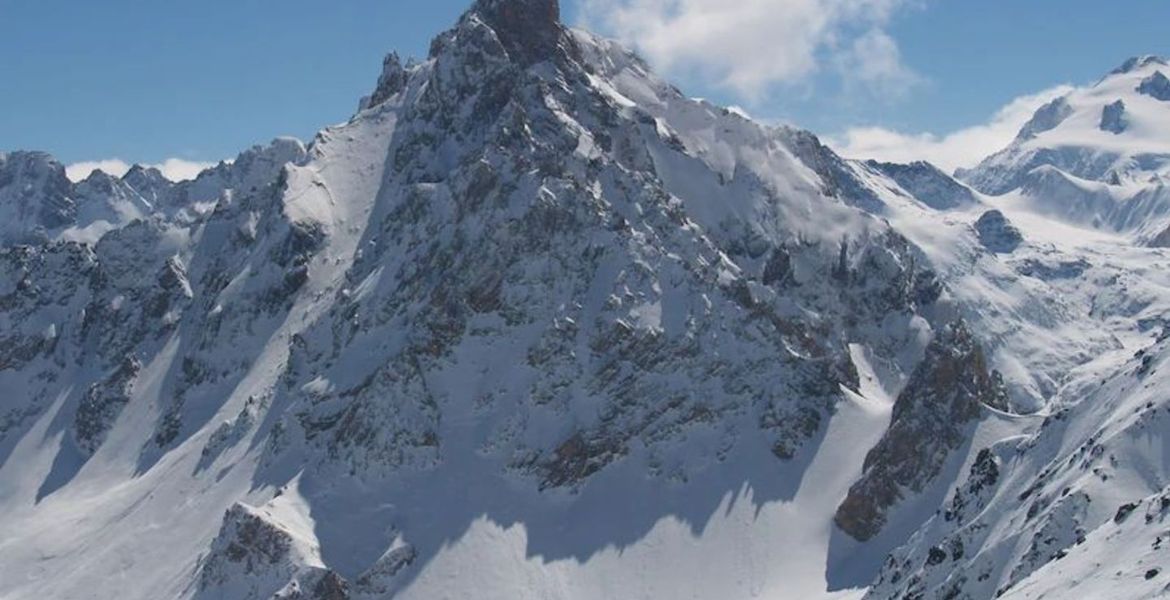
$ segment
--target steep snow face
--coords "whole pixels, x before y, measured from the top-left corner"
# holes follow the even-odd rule
[[[994,197],[980,196],[977,206],[940,214],[892,193],[883,196],[893,225],[928,255],[972,329],[984,343],[989,363],[1003,374],[1010,399],[1007,412],[985,407],[957,448],[946,454],[937,476],[917,493],[911,485],[900,488],[906,498],[889,513],[886,532],[900,527],[897,520],[911,513],[934,515],[887,558],[866,596],[874,599],[1104,596],[1124,598],[1161,597],[1166,584],[1154,557],[1162,542],[1160,498],[1170,481],[1159,415],[1168,414],[1158,393],[1167,340],[1163,327],[1169,304],[1166,251],[1134,245],[1132,236],[1052,217],[1040,191],[1023,190]],[[1102,189],[1105,184],[1081,181],[1081,189]],[[1136,544],[1126,547],[1121,535],[1131,535]],[[1109,581],[1110,593],[1100,592]]]
[[[970,426],[981,416],[984,407],[1002,410],[1007,408],[1006,393],[999,375],[989,371],[983,350],[963,323],[946,327],[936,337],[895,403],[890,427],[879,443],[866,457],[864,476],[854,485],[836,513],[835,522],[841,529],[860,541],[869,541],[885,528],[888,510],[900,501],[904,493],[922,493],[940,473],[950,455],[968,440]]]
[[[871,213],[888,209],[868,183],[874,172],[839,159],[807,132],[762,126],[723,109],[685,97],[623,48],[559,24],[556,2],[481,0],[415,64],[388,57],[375,90],[349,122],[321,132],[308,148],[290,139],[252,150],[188,183],[168,186],[147,169],[134,169],[121,182],[94,175],[87,193],[109,199],[124,188],[135,192],[133,222],[0,252],[0,304],[6,333],[0,379],[14,394],[0,412],[0,593],[7,598],[78,597],[177,598],[594,597],[628,589],[635,598],[685,593],[825,597],[867,580],[872,571],[831,572],[832,511],[862,470],[864,453],[886,429],[892,399],[938,329],[958,312],[918,249]],[[906,188],[966,190],[921,168],[912,168]]]
[[[945,506],[903,549],[893,554],[868,597],[978,598],[1085,597],[1148,598],[1163,596],[1167,587],[1160,551],[1165,543],[1165,529],[1168,450],[1163,434],[1170,411],[1163,394],[1167,335],[1159,334],[1150,346],[1116,352],[1078,370],[1060,396],[1060,405],[1043,417],[1011,424],[1021,435],[979,437],[965,477],[950,495]]]
[[[958,175],[981,192],[998,195],[1021,190],[1042,213],[1076,223],[1128,233],[1141,243],[1148,243],[1166,228],[1170,195],[1165,188],[1170,169],[1170,85],[1168,61],[1157,57],[1140,57],[1131,60],[1093,86],[1074,91],[1041,108],[1008,148],[988,158],[976,168]]]
[[[1036,185],[996,197],[980,195],[925,163],[897,165],[843,161],[806,131],[768,127],[683,95],[614,43],[562,27],[554,0],[479,0],[419,63],[386,57],[377,84],[351,121],[320,132],[309,146],[283,138],[177,185],[141,167],[117,180],[98,174],[72,187],[45,155],[0,155],[0,207],[23,219],[0,247],[0,494],[0,595],[6,598],[279,599],[700,597],[836,598],[967,597],[1091,590],[1059,583],[1049,572],[1084,576],[1127,535],[1139,536],[1152,550],[1125,550],[1142,562],[1158,547],[1165,480],[1159,389],[1170,273],[1163,250],[1135,247],[1127,227],[1162,209],[1153,187],[1124,198],[1128,185],[1049,165],[1028,171]],[[1138,109],[1161,95],[1158,60],[1136,60],[1101,84],[1136,93],[1102,100],[1092,127],[1118,144],[1150,127]],[[1091,112],[1077,95],[1043,109],[1016,144],[1052,139]],[[1161,573],[1143,565],[1126,594],[1154,591]],[[1112,205],[1140,203],[1120,221]]]

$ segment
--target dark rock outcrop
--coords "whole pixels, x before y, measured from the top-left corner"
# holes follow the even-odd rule
[[[1040,134],[1054,129],[1072,114],[1073,109],[1065,97],[1060,97],[1041,107],[1021,130],[1018,136],[1017,140],[1027,140],[1035,138]]]
[[[293,544],[292,534],[258,514],[255,510],[238,503],[227,511],[214,551],[205,562],[203,572],[203,586],[207,586],[226,581],[220,579],[225,566],[229,564],[235,565],[246,574],[256,574],[289,559]]]
[[[928,162],[920,161],[908,164],[883,163],[868,160],[867,165],[892,179],[907,192],[923,203],[937,210],[947,210],[977,202],[975,196],[971,190]]]
[[[818,137],[810,132],[792,129],[788,131],[786,143],[795,156],[822,179],[824,186],[823,192],[829,196],[837,198],[850,205],[875,214],[882,213],[886,206],[873,190],[861,182],[851,169],[848,163],[822,143]]]
[[[156,206],[165,204],[175,184],[169,180],[158,169],[135,164],[122,178],[123,182],[131,187],[147,201]]]
[[[381,105],[404,89],[408,79],[408,72],[403,66],[398,53],[391,53],[385,57],[383,64],[383,70],[373,94],[362,102],[361,108],[368,108]]]
[[[982,215],[975,225],[975,230],[982,245],[991,252],[1005,254],[1013,252],[1023,243],[1023,237],[1020,231],[998,210],[991,210]]]
[[[117,370],[101,382],[96,383],[87,390],[75,415],[74,434],[78,446],[85,454],[92,454],[101,446],[118,417],[129,402],[133,385],[142,367],[138,360],[128,357]]]
[[[890,428],[879,443],[866,457],[864,475],[851,489],[835,516],[836,525],[857,540],[866,541],[880,533],[887,521],[889,511],[907,495],[923,492],[941,471],[951,453],[961,447],[967,438],[969,425],[979,417],[984,405],[1002,409],[1006,406],[1006,394],[999,374],[989,370],[984,352],[964,323],[958,321],[939,332],[895,404]]]
[[[316,562],[303,536],[299,536],[280,522],[268,510],[237,503],[226,512],[219,534],[212,545],[211,551],[201,563],[199,584],[201,593],[196,598],[206,600],[231,597],[246,600],[350,600],[351,584],[333,570],[312,565]]]
[[[563,29],[560,23],[560,9],[558,0],[479,0],[470,13],[480,16],[494,31],[510,57],[523,65],[533,64],[553,57],[561,41]]]
[[[1161,101],[1170,101],[1170,79],[1160,71],[1159,71],[1143,80],[1137,90],[1140,93],[1154,98]]]
[[[1152,65],[1159,65],[1166,66],[1169,64],[1166,59],[1153,55],[1146,55],[1132,57],[1128,59],[1120,66],[1110,73],[1116,75],[1130,73],[1136,70]]]
[[[999,483],[1001,475],[1001,465],[998,459],[990,449],[985,448],[979,452],[969,471],[966,483],[955,491],[950,503],[944,514],[944,519],[949,522],[954,521],[961,524],[969,520],[985,507],[991,493]]]
[[[1119,100],[1104,107],[1100,124],[1099,126],[1102,131],[1118,134],[1124,133],[1128,128],[1129,123],[1126,113],[1126,106],[1123,100]]]

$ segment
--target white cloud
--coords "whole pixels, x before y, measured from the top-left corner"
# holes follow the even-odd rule
[[[130,165],[123,161],[118,159],[106,159],[108,160],[88,161],[76,163],[66,166],[66,174],[69,179],[75,182],[82,180],[89,176],[94,170],[100,170],[108,174],[120,177],[126,173],[129,169]]]
[[[66,166],[66,176],[73,181],[79,181],[85,179],[95,170],[99,170],[116,177],[120,177],[130,170],[132,165],[120,159],[114,159],[79,162]],[[206,169],[215,166],[215,163],[189,161],[176,158],[169,158],[161,163],[145,165],[159,170],[166,178],[176,182],[193,179],[201,172]]]
[[[660,68],[670,71],[694,71],[749,98],[756,98],[774,83],[800,84],[826,64],[838,65],[844,78],[857,77],[857,83],[879,86],[879,90],[911,81],[912,72],[903,65],[896,43],[883,31],[896,9],[917,3],[921,0],[583,0],[582,13],[586,26],[606,32],[634,46]]]
[[[849,51],[838,56],[838,65],[847,89],[861,84],[878,93],[879,97],[892,100],[901,99],[916,85],[921,82],[921,78],[903,63],[900,50],[894,40],[887,34],[879,29],[874,29],[852,41]]]
[[[841,135],[830,138],[826,141],[839,153],[845,157],[905,163],[920,160],[926,160],[949,172],[959,168],[970,168],[986,157],[1006,147],[1012,141],[1038,108],[1056,98],[1072,91],[1072,87],[1066,85],[1048,89],[1038,93],[1017,98],[1002,108],[986,123],[962,129],[943,135],[931,133],[904,133],[880,127],[860,127],[848,129]]]
[[[172,181],[181,181],[194,179],[203,171],[215,166],[216,163],[187,161],[182,159],[173,158],[169,158],[159,165],[150,165],[162,171],[163,175]]]

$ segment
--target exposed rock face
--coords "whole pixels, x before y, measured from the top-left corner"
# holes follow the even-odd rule
[[[319,495],[297,504],[232,505],[199,570],[199,600],[388,597],[435,556],[434,536],[417,535],[419,497],[399,496],[401,480],[441,489],[475,470],[474,493],[504,482],[536,503],[545,495],[572,500],[629,473],[697,494],[685,485],[739,467],[734,457],[799,469],[849,390],[861,388],[852,352],[856,344],[899,373],[910,368],[936,313],[947,314],[943,284],[916,247],[871,213],[883,210],[865,165],[843,160],[806,131],[765,127],[682,94],[617,45],[559,26],[556,2],[483,1],[437,41],[430,61],[407,65],[388,58],[374,94],[351,122],[320,134],[309,149],[292,139],[248,151],[191,182],[169,186],[143,168],[122,179],[93,177],[93,194],[126,187],[155,209],[146,218],[116,225],[90,245],[50,245],[0,252],[0,319],[60,325],[53,335],[22,325],[0,371],[37,392],[11,414],[14,433],[68,387],[91,391],[77,415],[78,442],[95,462],[112,424],[131,415],[156,421],[139,439],[119,440],[118,448],[141,448],[137,467],[146,472],[191,456],[195,480],[206,481],[215,516],[239,496],[219,492],[210,478],[223,477],[250,501],[288,483],[293,464]],[[969,338],[941,335],[917,395],[907,394],[899,427],[934,434],[933,410],[960,413],[957,398],[919,412],[926,396],[967,375],[940,357],[965,352]],[[928,192],[943,206],[966,191],[926,164],[892,170],[910,193]],[[353,509],[405,528],[390,538],[354,529],[340,513]],[[875,455],[873,470],[911,479],[909,459],[896,449]],[[336,541],[339,530],[363,536],[361,549],[342,549],[345,568],[317,545]],[[377,506],[340,498],[346,489],[385,491]],[[477,516],[495,510],[473,497],[450,499]],[[313,524],[292,510],[311,505]]]
[[[279,568],[294,558],[294,538],[291,532],[266,518],[257,510],[238,503],[226,513],[220,533],[213,550],[204,563],[202,570],[202,586],[206,588],[230,582],[230,571],[237,570],[246,575],[257,575],[269,570]]]
[[[810,132],[798,130],[791,130],[785,143],[802,162],[820,176],[823,183],[823,192],[828,195],[840,199],[850,205],[872,213],[881,214],[886,206],[874,191],[859,181],[850,164],[832,151]]]
[[[79,317],[92,300],[91,284],[100,276],[96,258],[91,248],[71,243],[54,243],[40,246],[0,247],[0,373],[5,375],[4,383],[27,392],[5,394],[0,405],[0,440],[20,430],[49,408],[59,393],[53,385],[77,358],[83,345],[79,332]],[[119,364],[91,361],[93,365],[108,373],[113,371]],[[79,396],[97,382],[86,380],[78,383],[76,389]],[[25,380],[38,383],[26,388]],[[103,391],[99,386],[95,393],[100,395]]]
[[[379,78],[376,89],[371,96],[363,100],[360,108],[365,109],[383,104],[393,96],[401,92],[407,83],[408,73],[404,68],[397,53],[390,53],[384,60],[382,73]]]
[[[142,366],[136,359],[127,358],[117,370],[104,380],[91,386],[84,396],[76,414],[74,425],[74,433],[77,444],[84,453],[91,454],[101,445],[118,416],[130,399],[131,388]]]
[[[866,598],[883,600],[896,597],[935,598],[976,598],[976,595],[963,595],[964,577],[949,577],[956,563],[970,559],[969,554],[979,547],[974,534],[963,529],[977,519],[996,493],[1001,479],[1002,461],[993,451],[985,448],[979,452],[970,468],[965,481],[955,491],[941,514],[941,521],[958,530],[957,534],[938,541],[922,549],[922,560],[910,559],[895,554],[888,557],[882,570]],[[932,594],[930,588],[932,582],[942,582]]]
[[[1085,597],[1153,598],[1165,596],[1165,581],[1140,585],[1151,566],[1161,565],[1168,541],[1166,525],[1170,502],[1163,479],[1131,486],[1126,483],[1133,472],[1146,472],[1148,442],[1170,425],[1170,415],[1164,395],[1169,338],[1163,333],[1104,380],[1093,374],[1074,390],[1076,397],[1020,437],[1006,438],[973,457],[967,480],[960,484],[939,518],[931,519],[916,535],[922,544],[908,544],[891,554],[866,598],[872,600],[900,598],[995,598],[1073,597],[1088,582],[1094,587]],[[930,557],[935,547],[948,553],[943,562],[933,565]],[[1128,589],[1115,588],[1117,582],[1129,580]],[[1101,582],[1103,568],[1111,575]]]
[[[1158,65],[1165,66],[1170,65],[1165,58],[1153,55],[1144,55],[1129,58],[1120,66],[1110,73],[1116,75],[1130,73],[1143,68],[1153,65]]]
[[[72,183],[66,178],[64,166],[46,154],[38,152],[15,152],[10,154],[0,153],[0,244],[34,241],[45,239],[49,231],[59,229],[73,223],[77,216],[78,207],[72,196]]]
[[[1100,126],[1100,130],[1116,134],[1120,134],[1125,132],[1129,125],[1126,115],[1126,107],[1123,100],[1119,100],[1106,106],[1103,110]]]
[[[416,549],[408,544],[401,544],[393,547],[388,551],[370,568],[357,579],[354,587],[359,594],[377,597],[385,595],[391,588],[397,575],[413,565],[418,556]]]
[[[914,198],[937,210],[948,210],[975,203],[976,199],[974,193],[968,188],[944,173],[929,163],[921,161],[905,165],[870,161],[866,165],[879,171],[892,179]]]
[[[1038,135],[1056,128],[1074,112],[1066,97],[1060,97],[1050,102],[1039,109],[1028,123],[1026,123],[1019,133],[1017,139],[1024,140],[1033,139]]]
[[[718,131],[748,139],[764,154],[784,157],[781,167],[813,179],[797,191],[857,218],[848,185],[867,191],[844,162],[809,134],[786,129],[764,130],[743,118],[691,101],[653,77],[633,55],[559,27],[554,2],[482,2],[435,42],[431,63],[414,67],[404,87],[376,109],[397,117],[390,148],[389,172],[337,305],[293,340],[290,365],[277,400],[291,405],[266,449],[273,463],[303,451],[302,460],[377,478],[401,471],[441,471],[449,451],[443,425],[466,408],[466,394],[444,383],[469,378],[485,386],[475,418],[486,423],[481,455],[531,479],[540,489],[585,487],[593,476],[641,448],[650,448],[653,463],[672,446],[696,437],[711,438],[715,463],[726,460],[741,426],[762,433],[778,459],[792,459],[822,430],[844,387],[858,385],[841,331],[917,311],[939,300],[939,284],[903,238],[881,227],[850,240],[802,241],[788,220],[767,216],[754,223],[696,193],[683,171],[736,196],[724,206],[764,216],[787,208],[771,170],[758,170],[745,158],[737,168],[720,173],[688,147],[703,144],[690,131],[674,132],[668,122],[680,111]],[[646,109],[629,106],[594,86],[591,77],[634,77],[659,98]],[[683,480],[700,462],[689,459],[651,466],[654,476]],[[536,65],[531,47],[543,52],[538,31],[553,32],[559,38],[556,60]],[[520,353],[517,364],[501,366],[488,358],[500,344]],[[528,424],[549,419],[564,425],[537,429]],[[508,42],[517,27],[539,30]],[[828,281],[814,274],[835,269],[839,276]],[[375,366],[364,358],[372,352],[383,358]],[[725,261],[744,265],[723,274]]]
[[[336,572],[320,567],[319,553],[310,532],[298,531],[283,523],[268,509],[252,507],[238,503],[226,512],[220,532],[200,567],[198,600],[225,598],[245,600],[350,600],[352,586]]]
[[[961,524],[974,518],[986,505],[1000,480],[1002,467],[1001,462],[990,449],[985,448],[979,452],[969,471],[965,485],[956,490],[944,514],[944,519],[948,521],[955,521]]]
[[[471,13],[478,14],[493,29],[510,56],[525,65],[549,59],[554,55],[562,38],[562,28],[560,24],[560,9],[558,0],[478,0]]]
[[[928,348],[924,360],[914,372],[895,404],[890,428],[880,442],[867,456],[863,478],[852,487],[848,496],[838,509],[835,520],[837,526],[856,539],[864,541],[875,537],[886,524],[888,514],[906,495],[922,492],[942,470],[950,455],[967,441],[968,427],[981,413],[983,406],[1006,409],[1006,393],[999,375],[989,370],[984,353],[964,323],[958,322],[942,330]]]
[[[332,571],[327,571],[318,581],[314,587],[312,597],[305,600],[348,600],[350,597],[350,585],[336,573]]]
[[[1020,231],[998,210],[991,210],[984,213],[975,224],[975,230],[982,245],[992,252],[1006,254],[1014,252],[1023,242],[1023,237]]]
[[[1161,101],[1166,101],[1170,102],[1170,79],[1161,71],[1157,71],[1152,75],[1143,80],[1138,88],[1138,92]]]
[[[43,248],[21,246],[9,248],[0,247],[0,345],[0,371],[25,369],[39,359],[47,358],[54,349],[60,336],[65,335],[62,316],[70,310],[78,308],[77,287],[85,288],[85,284],[94,273],[94,257],[89,249],[73,244],[62,244]],[[62,280],[51,275],[55,271],[72,271],[72,281]]]
[[[574,42],[560,22],[560,9],[558,0],[477,0],[470,10],[464,14],[458,27],[437,37],[431,44],[430,57],[434,59],[442,54],[445,49],[457,45],[490,43],[496,47],[489,53],[524,67],[565,56],[572,48]]]
[[[157,168],[141,166],[136,164],[132,166],[122,179],[126,184],[135,190],[152,206],[160,206],[175,184],[167,179]]]

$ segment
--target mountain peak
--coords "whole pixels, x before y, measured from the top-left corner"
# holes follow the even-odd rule
[[[42,151],[29,151],[20,150],[0,155],[0,160],[16,165],[46,166],[51,167],[61,164],[50,154]]]
[[[1110,74],[1117,75],[1131,73],[1152,65],[1156,65],[1165,66],[1170,65],[1166,58],[1155,55],[1143,55],[1130,58]]]
[[[560,9],[558,0],[477,0],[471,10],[484,16],[487,21],[494,26],[511,24],[532,25],[542,23],[546,26],[560,24]]]
[[[468,15],[478,15],[481,20],[493,29],[510,56],[526,64],[536,63],[551,57],[557,48],[562,30],[560,19],[560,8],[558,0],[477,0]]]
[[[129,168],[127,172],[123,175],[122,179],[126,181],[134,181],[151,179],[149,180],[165,179],[165,177],[159,169],[136,163]]]

